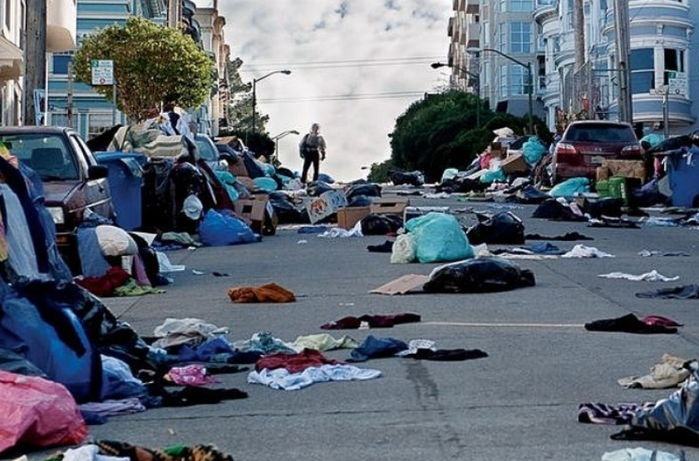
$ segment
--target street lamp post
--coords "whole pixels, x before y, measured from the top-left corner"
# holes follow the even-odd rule
[[[480,80],[480,76],[465,69],[465,68],[458,66],[452,66],[448,64],[437,62],[431,64],[432,69],[437,69],[443,67],[455,67],[461,72],[476,80],[476,95],[477,99],[476,104],[476,127],[480,129],[481,105]]]
[[[275,143],[275,159],[279,160],[278,159],[278,156],[279,140],[289,135],[299,135],[300,133],[296,130],[287,130],[273,137],[272,138],[272,139]]]
[[[527,81],[528,103],[528,127],[530,134],[534,135],[533,122],[533,75],[531,62],[526,63],[518,60],[496,49],[489,48],[485,48],[481,50],[475,50],[473,51],[489,52],[493,52],[523,67],[527,70],[528,82]]]
[[[291,70],[278,70],[269,73],[259,78],[253,79],[252,94],[252,134],[254,135],[256,132],[256,106],[257,102],[256,93],[256,87],[258,82],[263,80],[275,74],[280,74],[291,75]]]

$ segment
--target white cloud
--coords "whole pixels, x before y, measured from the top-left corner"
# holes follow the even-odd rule
[[[424,92],[432,89],[444,80],[444,74],[431,69],[428,62],[386,66],[326,68],[310,68],[299,63],[346,60],[389,59],[412,57],[445,57],[448,47],[447,26],[452,0],[220,0],[219,8],[227,20],[226,38],[232,49],[232,54],[245,60],[243,78],[258,77],[271,70],[289,68],[293,71],[292,76],[275,75],[258,84],[258,95],[261,110],[271,116],[269,128],[272,135],[290,129],[306,132],[312,122],[319,122],[328,145],[328,159],[321,169],[339,179],[356,179],[366,174],[359,167],[390,157],[389,135],[397,118],[417,96],[412,98],[344,101],[312,101],[288,103],[270,102],[264,100],[283,98],[309,98],[351,94],[360,95],[412,91]],[[288,136],[280,142],[280,159],[289,167],[299,169],[301,164],[296,148],[297,138]]]

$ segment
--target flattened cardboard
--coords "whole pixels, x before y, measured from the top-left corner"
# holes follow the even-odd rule
[[[410,292],[418,292],[422,291],[422,286],[429,280],[429,276],[414,274],[408,274],[375,289],[370,291],[371,294],[377,294],[393,296],[396,295],[404,295]]]
[[[264,195],[259,195],[249,200],[237,200],[234,204],[234,209],[237,215],[241,217],[251,228],[255,232],[260,233],[261,231],[265,216],[265,212],[268,201],[268,197]]]
[[[528,172],[529,168],[522,154],[514,154],[516,155],[511,155],[502,161],[501,166],[502,170],[507,174],[522,172]]]
[[[338,209],[347,206],[347,200],[345,195],[342,191],[336,190],[324,192],[320,197],[314,199],[306,204],[306,208],[311,222],[313,224],[331,215],[336,213]]]

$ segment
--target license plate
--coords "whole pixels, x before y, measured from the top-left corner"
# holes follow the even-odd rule
[[[593,165],[601,165],[605,160],[605,158],[606,157],[597,155],[595,156],[590,157],[590,164]]]

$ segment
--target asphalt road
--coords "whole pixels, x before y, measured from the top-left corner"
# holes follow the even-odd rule
[[[379,237],[331,241],[286,230],[257,244],[170,253],[173,262],[187,264],[187,272],[175,275],[176,283],[162,295],[107,301],[111,307],[142,334],[149,335],[166,317],[196,317],[231,329],[230,339],[246,339],[262,329],[291,342],[297,335],[320,333],[319,325],[344,316],[371,313],[415,312],[423,315],[423,322],[387,329],[344,332],[359,340],[370,334],[402,339],[429,338],[444,348],[478,348],[487,351],[489,358],[455,363],[443,363],[394,358],[369,361],[362,366],[382,370],[383,378],[364,382],[317,384],[300,391],[284,392],[246,383],[246,373],[223,376],[224,384],[246,390],[249,399],[180,409],[158,409],[135,415],[112,418],[107,425],[90,427],[94,438],[127,441],[157,448],[174,444],[213,443],[239,460],[488,460],[599,460],[605,451],[638,446],[677,452],[681,447],[647,442],[616,442],[609,438],[619,427],[578,424],[576,414],[579,402],[644,402],[666,397],[671,391],[627,390],[615,383],[619,377],[644,374],[667,352],[687,359],[697,357],[699,341],[699,301],[662,301],[637,299],[633,294],[669,284],[599,279],[596,275],[613,271],[640,273],[655,269],[666,275],[681,275],[680,283],[699,283],[698,230],[658,228],[631,230],[587,228],[586,223],[556,223],[529,219],[532,207],[514,211],[526,221],[527,232],[554,234],[577,230],[596,239],[585,243],[617,256],[613,259],[529,261],[519,262],[536,273],[537,287],[495,294],[382,296],[368,294],[369,290],[407,273],[428,274],[435,265],[390,265],[389,255],[368,253],[365,246],[384,241]],[[576,325],[597,319],[616,317],[629,313],[666,315],[686,325],[679,334],[646,336],[617,333],[591,333]],[[276,282],[300,295],[297,303],[286,305],[231,305],[225,293],[230,286],[268,283]],[[681,258],[644,258],[636,255],[642,249],[687,251],[693,256]],[[486,209],[487,204],[418,200],[423,204]],[[699,451],[687,447],[688,459],[699,459]],[[349,356],[347,350],[328,353],[337,359]],[[211,271],[229,272],[229,278],[212,277]],[[470,327],[458,323],[486,323],[492,326]],[[204,276],[192,275],[191,268],[207,272]],[[561,247],[568,250],[574,243],[560,242]],[[515,326],[502,324],[541,324],[536,326]]]

